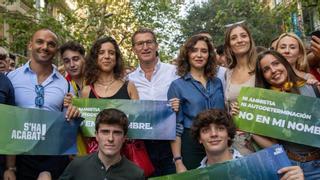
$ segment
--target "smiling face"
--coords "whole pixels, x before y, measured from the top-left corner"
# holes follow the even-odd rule
[[[141,64],[142,63],[151,63],[156,61],[157,60],[157,56],[156,54],[158,50],[158,45],[155,41],[152,34],[147,32],[145,33],[139,33],[135,35],[134,39],[134,43],[133,50],[134,52],[137,56]]]
[[[1,47],[0,48],[0,73],[4,73],[4,72],[8,71],[9,67],[9,63],[8,59],[7,55],[8,56],[7,52]]]
[[[15,60],[14,60],[10,58],[9,61],[9,71],[11,71],[15,70],[16,64]]]
[[[121,125],[115,124],[100,124],[99,127],[98,131],[96,133],[96,139],[98,143],[99,148],[99,152],[100,152],[105,156],[111,158],[118,156],[120,156],[120,151],[122,146],[126,139],[126,137],[123,130]]]
[[[208,155],[209,154],[221,154],[227,151],[228,151],[228,140],[230,139],[228,135],[228,132],[225,126],[223,125],[219,125],[212,123],[210,125],[203,127],[200,130],[199,143],[203,144],[204,147]]]
[[[116,52],[115,48],[113,44],[109,42],[107,42],[102,44],[101,43],[101,47],[99,51],[98,52],[98,59],[97,63],[101,71],[105,72],[109,72],[113,71],[113,69],[116,65]]]
[[[70,50],[66,50],[62,55],[62,59],[64,64],[65,69],[71,77],[80,77],[82,76],[82,72],[84,64],[84,57],[77,51]]]
[[[288,77],[288,73],[285,67],[284,66],[277,58],[270,54],[266,54],[261,60],[260,63],[260,67],[263,73],[263,75],[266,81],[271,85],[277,87],[282,87],[283,84],[287,81]]]
[[[51,64],[54,57],[58,49],[57,36],[52,32],[49,30],[43,29],[38,31],[33,35],[32,39],[29,44],[29,49],[31,52],[31,61],[41,64]]]
[[[188,62],[189,60],[191,70],[203,70],[208,61],[209,53],[208,46],[206,42],[202,40],[199,40],[190,51],[188,54]]]
[[[277,51],[283,55],[292,66],[295,65],[298,59],[301,55],[298,41],[294,38],[289,36],[286,36],[284,37],[278,41]]]
[[[249,35],[246,30],[239,26],[238,26],[231,30],[230,37],[230,46],[232,51],[235,56],[242,55],[248,53],[248,52],[250,48],[250,40]]]

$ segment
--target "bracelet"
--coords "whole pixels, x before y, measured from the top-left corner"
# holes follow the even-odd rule
[[[173,158],[173,163],[174,163],[179,160],[182,160],[182,157],[180,156],[176,157]]]
[[[15,167],[8,167],[7,170],[15,172],[17,171],[17,168]]]

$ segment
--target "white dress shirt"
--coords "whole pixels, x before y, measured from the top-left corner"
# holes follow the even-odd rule
[[[140,66],[133,72],[128,75],[129,80],[134,83],[138,91],[139,97],[142,100],[167,100],[167,95],[168,89],[172,81],[180,77],[176,74],[176,66],[169,64],[161,62],[159,59],[154,69],[154,71],[152,75],[151,81],[150,81],[145,77],[145,73],[144,72],[141,68]]]

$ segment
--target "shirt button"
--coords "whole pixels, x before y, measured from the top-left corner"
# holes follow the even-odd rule
[[[104,168],[102,165],[101,167],[102,171]]]

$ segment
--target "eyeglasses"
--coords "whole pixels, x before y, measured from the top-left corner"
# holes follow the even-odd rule
[[[7,56],[6,54],[0,54],[0,60],[6,60]]]
[[[239,25],[245,23],[245,20],[241,20],[243,21],[240,21],[230,24],[225,25],[226,28],[233,27],[231,26]]]
[[[35,104],[36,106],[41,108],[44,104],[44,87],[41,85],[35,85],[35,91],[37,95],[35,99]]]
[[[144,46],[145,43],[147,47],[150,47],[154,45],[155,43],[155,41],[153,40],[149,40],[145,41],[139,41],[133,44],[139,49],[142,49]]]

